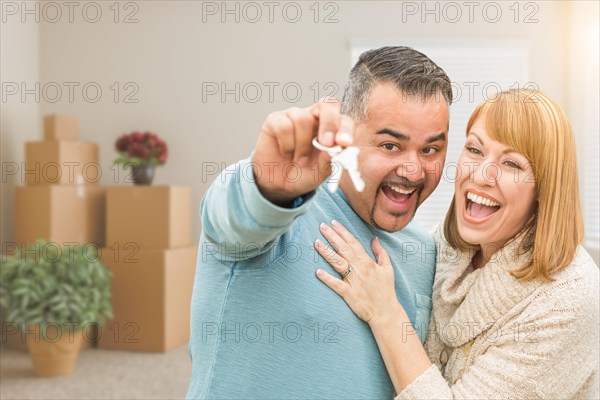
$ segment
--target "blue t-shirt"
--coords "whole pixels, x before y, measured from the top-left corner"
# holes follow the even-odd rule
[[[201,234],[192,302],[190,352],[192,359],[192,376],[187,395],[187,399],[278,399],[299,398],[322,399],[391,399],[395,392],[368,324],[359,319],[339,296],[316,278],[315,271],[320,268],[338,276],[314,249],[313,244],[317,237],[326,242],[319,232],[319,224],[338,220],[360,241],[371,256],[370,244],[375,235],[389,254],[395,271],[396,293],[420,339],[424,340],[429,322],[435,265],[435,248],[432,238],[413,223],[398,232],[390,233],[373,228],[358,217],[347,202],[341,191],[330,193],[322,187],[304,198],[296,208],[283,208],[272,204],[261,195],[253,179],[251,161],[247,159],[230,167],[211,185],[202,202],[201,215],[203,230]]]

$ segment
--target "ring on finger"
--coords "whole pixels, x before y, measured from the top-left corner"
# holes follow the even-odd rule
[[[352,265],[349,264],[347,269],[341,274],[342,278],[343,279],[347,277],[353,270],[353,269]]]

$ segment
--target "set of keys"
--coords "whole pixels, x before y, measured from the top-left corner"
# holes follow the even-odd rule
[[[359,148],[355,146],[350,146],[343,148],[339,145],[332,147],[322,146],[315,137],[312,142],[313,146],[319,150],[324,151],[331,157],[332,169],[332,174],[329,179],[327,187],[330,192],[335,192],[338,187],[340,179],[344,169],[347,170],[348,173],[354,186],[358,192],[362,192],[365,186],[365,184],[358,169],[358,160]]]

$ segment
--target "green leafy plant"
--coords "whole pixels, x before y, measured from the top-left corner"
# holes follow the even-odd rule
[[[50,324],[71,324],[76,329],[81,329],[90,324],[96,323],[102,326],[112,315],[112,306],[110,300],[110,281],[111,273],[98,259],[97,249],[92,246],[60,246],[56,243],[40,240],[26,246],[24,253],[18,250],[12,255],[2,255],[0,266],[0,305],[6,312],[6,322],[18,324],[23,327],[33,324],[38,324],[42,327],[46,327]]]

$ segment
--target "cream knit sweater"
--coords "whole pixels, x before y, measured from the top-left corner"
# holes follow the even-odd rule
[[[433,310],[425,348],[433,365],[401,392],[396,399],[536,399],[599,399],[599,270],[587,252],[580,247],[571,266],[554,275],[555,281],[546,283],[538,281],[519,282],[507,272],[525,263],[530,255],[519,254],[518,249],[521,239],[517,239],[495,254],[485,267],[475,271],[471,265],[472,254],[454,251],[445,241],[440,225],[433,231],[437,249],[437,268],[433,291]]]

